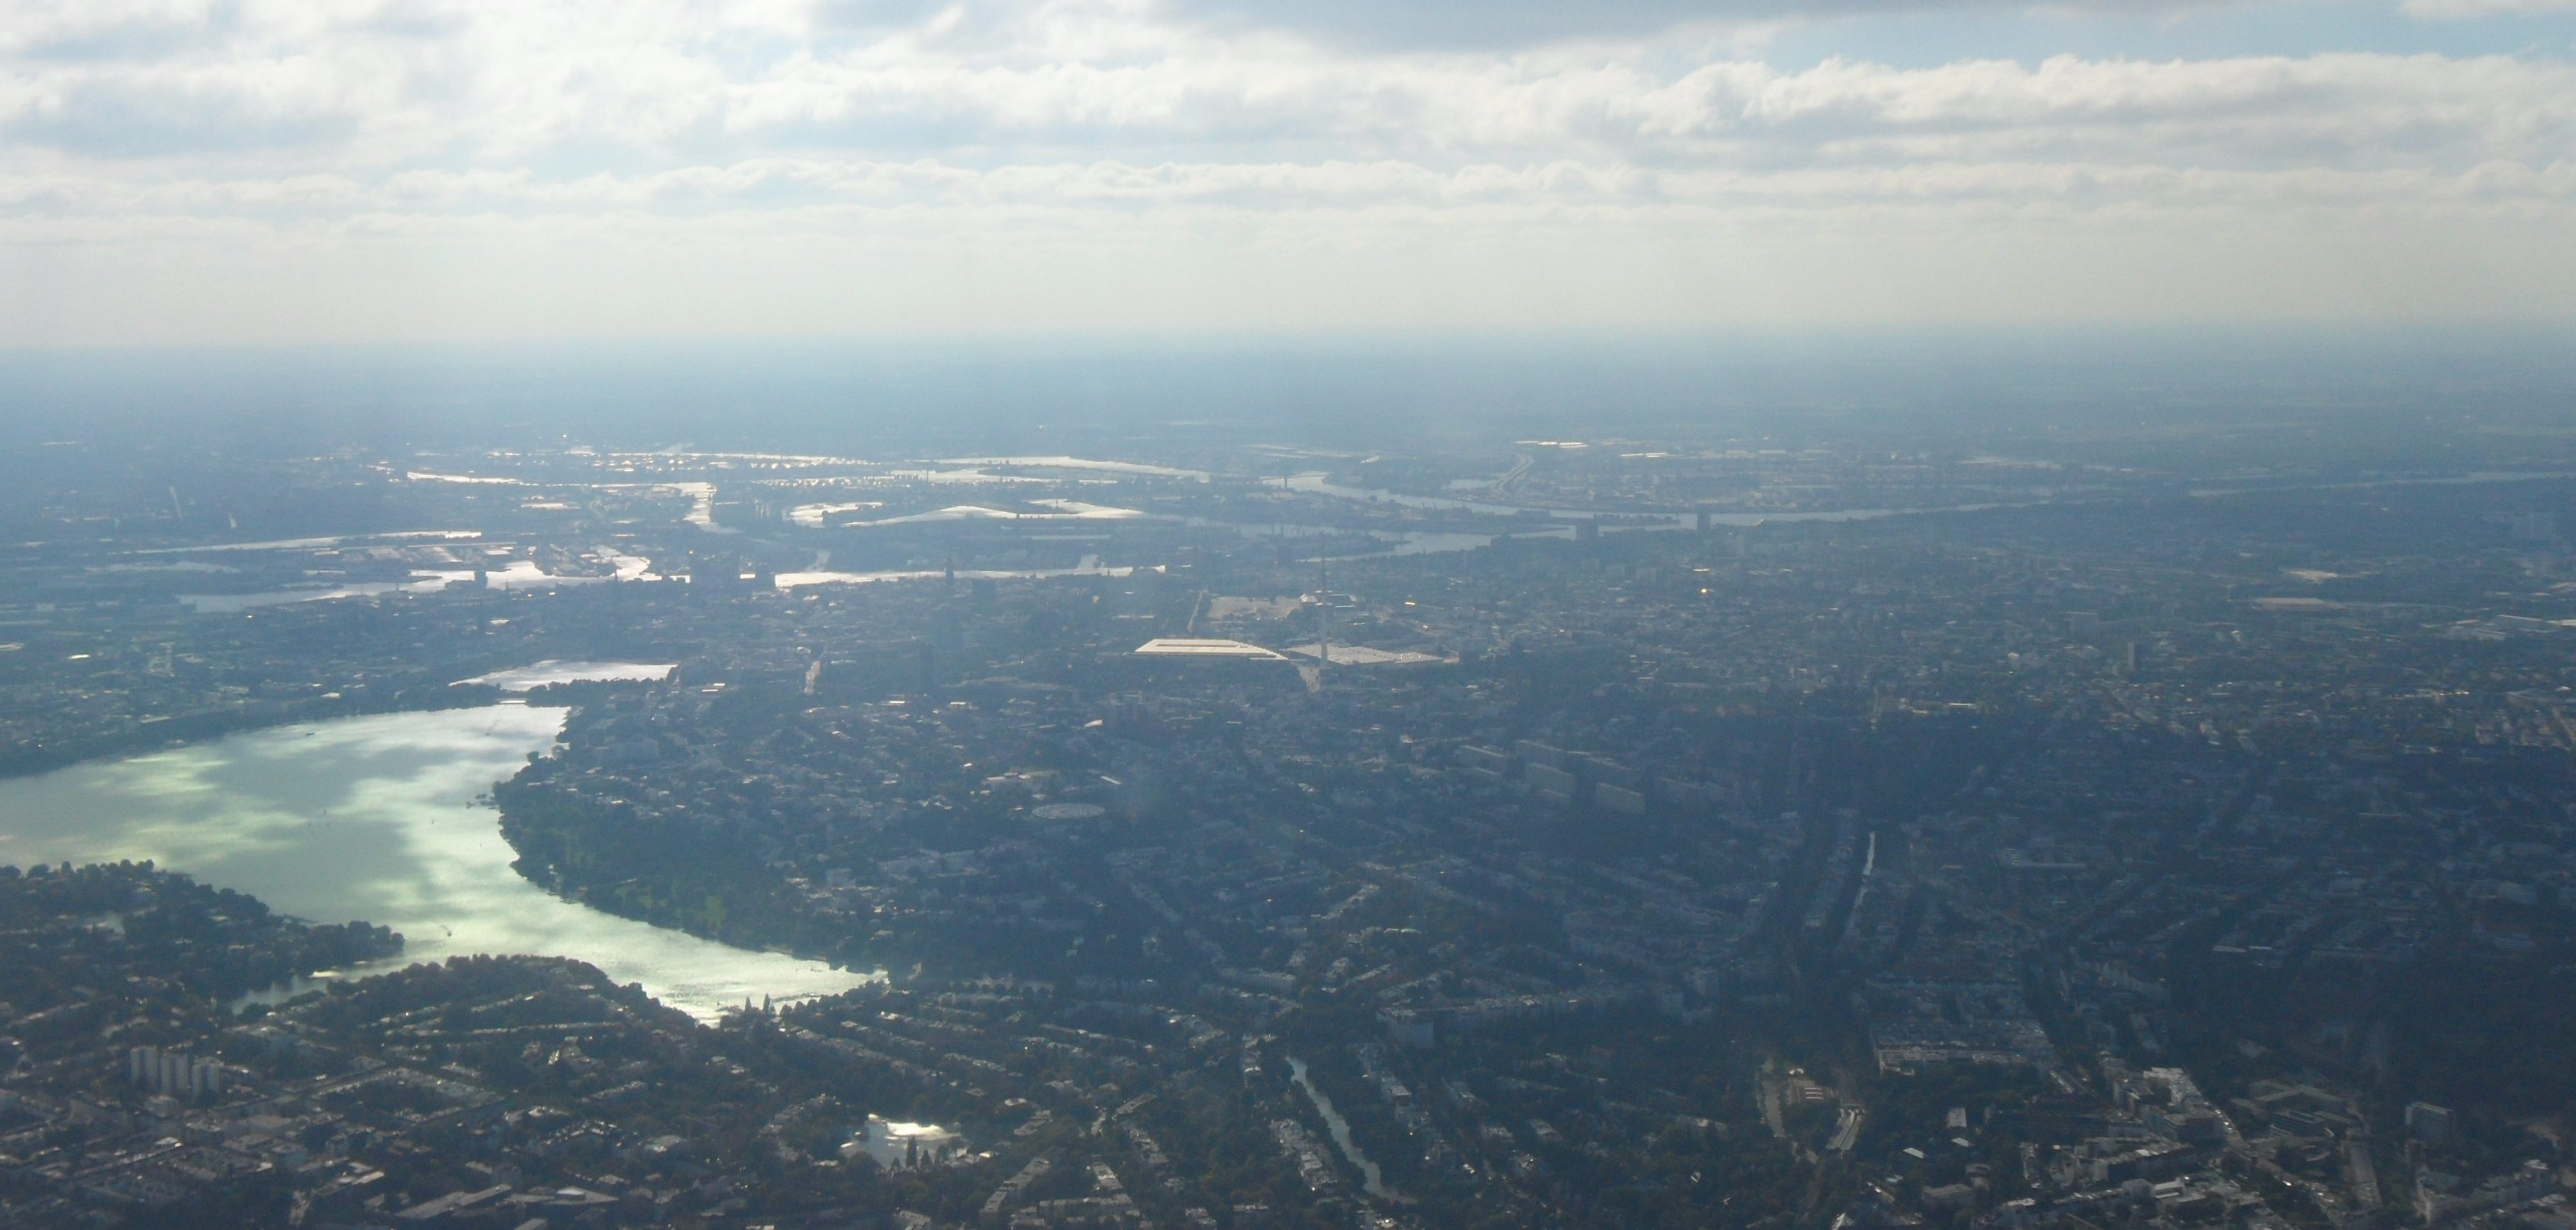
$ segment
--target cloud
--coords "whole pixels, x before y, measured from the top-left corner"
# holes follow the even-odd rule
[[[2147,62],[2062,56],[2037,63],[1978,59],[1907,69],[1842,58],[1794,69],[1692,39],[1479,53],[1348,52],[1276,34],[1233,35],[1145,19],[1117,0],[1062,0],[982,13],[909,4],[867,9],[899,24],[849,36],[846,12],[793,6],[712,10],[677,0],[439,8],[417,1],[318,12],[295,5],[238,9],[221,43],[105,61],[24,57],[0,90],[0,139],[93,159],[185,159],[212,164],[253,151],[304,148],[315,172],[397,174],[412,164],[522,170],[545,178],[847,151],[984,164],[1075,159],[1413,160],[1436,166],[1483,160],[1625,159],[1658,166],[1723,161],[1766,166],[1972,157],[2172,159],[2190,165],[2425,163],[2562,156],[2570,151],[2571,77],[2563,62],[2507,57],[2314,55]]]
[[[2576,0],[2404,0],[2403,8],[2410,15],[2430,20],[2456,20],[2506,15],[2521,15],[2568,12],[2576,12]]]
[[[1291,31],[1328,44],[1381,49],[1508,49],[1579,40],[1631,39],[1664,33],[1679,27],[1742,27],[1865,16],[2012,12],[2071,7],[2094,14],[2147,13],[2219,6],[2221,0],[2101,0],[2072,7],[2026,0],[1594,0],[1590,3],[1552,3],[1547,0],[1486,0],[1465,10],[1451,0],[1165,0],[1162,12],[1178,20],[1203,23],[1218,29]]]
[[[1745,0],[1716,4],[1686,0],[1599,0],[1585,4],[1546,3],[1542,0],[1490,0],[1463,17],[1458,7],[1433,0],[1313,0],[1309,4],[1273,0],[1169,0],[1162,11],[1174,18],[1223,30],[1285,30],[1333,44],[1378,48],[1504,49],[1575,39],[1631,38],[1656,34],[1684,24],[1778,19],[1802,10],[1786,0]],[[1880,7],[1867,0],[1833,0],[1822,11],[1845,7]]]
[[[1801,261],[1857,287],[1867,267],[1951,270],[1972,285],[2033,290],[1955,310],[2006,312],[2091,300],[2052,271],[2077,265],[2167,286],[2137,303],[2224,305],[2242,282],[2217,264],[2187,288],[2195,234],[2212,261],[2306,271],[2309,282],[2246,300],[2402,310],[2470,301],[2466,281],[2509,279],[2524,302],[2576,313],[2576,291],[2533,280],[2576,226],[2576,67],[2551,57],[2332,53],[2163,59],[1971,57],[1905,68],[1850,55],[1787,63],[1698,21],[1764,11],[1625,0],[1598,11],[1502,5],[1479,17],[1509,37],[1402,38],[1350,32],[1368,20],[1429,20],[1432,7],[1271,9],[1243,0],[536,0],[497,6],[454,0],[102,0],[76,5],[0,0],[0,285],[0,323],[21,337],[69,335],[117,313],[44,312],[70,302],[199,304],[203,328],[412,328],[398,303],[321,319],[223,304],[273,279],[315,304],[543,282],[527,299],[597,328],[640,327],[638,268],[698,295],[654,310],[714,322],[768,320],[792,300],[816,322],[880,320],[868,296],[908,284],[952,317],[1272,321],[1280,310],[1669,319],[1739,309],[1679,270],[1817,307],[1792,287]],[[2372,284],[2333,277],[2333,261],[2400,249],[2465,253],[2447,269]],[[827,269],[848,294],[762,295],[760,278],[801,286]],[[2546,251],[2517,267],[2495,254],[2509,237]],[[1191,297],[1135,289],[1138,277],[1178,278]],[[1132,312],[1095,297],[1120,286],[1140,296]],[[1983,253],[1994,269],[1958,274],[1961,253]],[[1404,291],[1399,269],[1451,289]]]
[[[112,157],[143,157],[176,154],[216,154],[338,144],[357,130],[361,117],[338,111],[305,110],[221,87],[193,89],[174,83],[118,87],[100,83],[83,83],[33,99],[0,125],[0,139]]]
[[[240,9],[228,0],[105,0],[83,4],[47,4],[16,0],[0,4],[0,55],[66,61],[131,59],[167,56],[215,44],[237,31]]]

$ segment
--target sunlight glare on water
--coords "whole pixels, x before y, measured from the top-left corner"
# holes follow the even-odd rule
[[[566,711],[509,703],[469,709],[365,717],[276,728],[167,751],[0,782],[0,864],[143,860],[257,897],[282,913],[329,923],[359,919],[392,927],[407,937],[406,951],[386,967],[476,953],[564,956],[590,962],[619,982],[641,982],[655,997],[705,1019],[744,1000],[838,993],[874,977],[780,954],[748,951],[611,915],[551,896],[516,873],[492,808],[468,805],[556,740]]]

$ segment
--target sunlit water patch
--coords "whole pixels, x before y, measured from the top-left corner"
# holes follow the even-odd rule
[[[621,662],[568,661],[548,659],[528,666],[500,670],[458,681],[462,684],[489,685],[510,693],[522,693],[550,685],[594,681],[655,681],[667,679],[677,666],[670,663],[653,664]]]
[[[1339,1151],[1362,1173],[1364,1190],[1370,1195],[1384,1198],[1398,1197],[1398,1193],[1384,1183],[1381,1168],[1365,1155],[1353,1139],[1347,1122],[1324,1093],[1311,1082],[1307,1064],[1293,1056],[1286,1059],[1292,1070],[1292,1082],[1300,1087],[1326,1123],[1329,1135]]]
[[[580,959],[702,1018],[749,999],[838,993],[872,977],[785,955],[747,951],[617,917],[551,896],[516,874],[494,810],[472,802],[556,740],[566,711],[509,703],[472,709],[366,717],[277,728],[170,751],[0,781],[0,864],[144,860],[256,896],[284,914],[321,921],[368,920],[404,933],[407,950],[384,967],[465,954],[534,954]]]
[[[392,594],[415,594],[437,592],[452,583],[448,577],[431,577],[408,582],[366,582],[233,594],[205,595],[182,594],[178,600],[197,614],[232,614],[263,607],[353,597],[374,597]]]

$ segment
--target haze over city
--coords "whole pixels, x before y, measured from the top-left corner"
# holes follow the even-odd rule
[[[2576,1230],[2576,8],[2566,0],[1709,0],[1314,0],[0,1],[0,1228],[58,1230]]]

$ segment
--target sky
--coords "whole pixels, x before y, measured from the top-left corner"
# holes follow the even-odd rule
[[[74,0],[0,0],[0,346],[944,335],[1566,333],[1820,327],[2322,324],[2560,327],[2576,320],[2576,0],[2132,0],[2036,7],[1979,0],[966,0]]]

